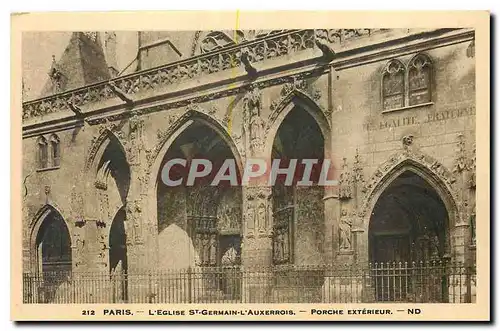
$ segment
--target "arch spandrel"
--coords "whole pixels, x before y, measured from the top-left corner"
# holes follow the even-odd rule
[[[456,180],[453,174],[443,165],[438,161],[432,157],[419,151],[406,149],[406,150],[392,155],[389,159],[378,168],[367,182],[363,189],[364,193],[360,210],[358,212],[358,226],[361,229],[367,229],[371,213],[379,197],[392,182],[395,179],[405,171],[410,171],[416,174],[425,180],[436,190],[443,201],[449,214],[450,224],[456,224],[460,222],[457,201],[457,192],[453,185]]]

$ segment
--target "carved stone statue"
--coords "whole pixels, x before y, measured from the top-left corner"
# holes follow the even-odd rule
[[[260,233],[263,233],[267,231],[267,227],[266,210],[264,203],[261,203],[258,208],[258,215],[257,213],[258,219],[258,228]]]
[[[405,135],[402,139],[402,141],[404,149],[408,149],[413,143],[413,140],[414,136],[410,134],[411,135]]]
[[[341,215],[340,222],[339,226],[340,242],[339,246],[341,251],[347,251],[352,249],[351,237],[351,233],[352,221],[348,218],[347,211],[343,208]]]
[[[217,257],[217,242],[216,237],[215,235],[211,235],[210,238],[210,247],[209,264],[211,265],[215,265]]]
[[[352,196],[352,178],[348,168],[346,158],[344,158],[343,161],[342,171],[339,177],[339,198],[342,199],[350,199]]]
[[[265,131],[265,125],[264,121],[261,117],[261,107],[262,107],[260,90],[255,86],[251,91],[248,92],[244,99],[243,128],[247,142],[247,147],[253,155],[258,154],[261,150],[263,138]]]
[[[247,207],[245,218],[246,216],[246,225],[249,233],[253,233],[255,229],[255,215],[254,208],[250,206]]]
[[[283,260],[289,260],[290,256],[289,238],[288,235],[288,229],[285,229],[281,234],[282,252],[283,252],[282,256]]]
[[[230,247],[224,254],[221,260],[221,263],[226,266],[232,266],[236,264],[237,264],[237,252],[235,248],[234,247]]]
[[[283,259],[283,253],[284,249],[283,244],[283,239],[282,234],[283,233],[279,232],[275,235],[274,242],[274,260],[278,262],[282,261]]]

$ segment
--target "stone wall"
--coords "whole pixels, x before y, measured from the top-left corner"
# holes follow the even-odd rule
[[[302,107],[318,121],[324,119],[320,126],[325,139],[325,156],[332,158],[337,178],[342,170],[343,158],[346,158],[347,170],[357,174],[357,183],[348,199],[340,201],[338,190],[331,187],[316,193],[314,202],[299,202],[295,237],[296,263],[352,263],[363,246],[363,236],[356,233],[367,231],[366,224],[358,220],[358,214],[367,203],[364,188],[380,167],[395,154],[404,152],[403,137],[413,136],[412,146],[418,153],[434,158],[455,178],[453,183],[455,204],[461,206],[465,200],[473,205],[467,178],[472,171],[460,167],[460,157],[471,160],[475,141],[475,59],[467,56],[470,39],[455,43],[422,41],[416,47],[414,41],[399,41],[388,45],[390,52],[379,53],[373,60],[363,60],[366,44],[358,47],[359,61],[325,63],[318,50],[311,54],[306,49],[295,58],[309,57],[309,62],[296,60],[290,68],[289,58],[277,59],[262,64],[264,76],[250,86],[257,86],[261,96],[260,115],[266,125],[263,137],[263,156],[268,157],[276,131],[291,105]],[[89,156],[100,154],[99,138],[106,129],[118,137],[130,166],[129,215],[134,214],[135,221],[128,219],[128,231],[134,231],[128,239],[129,265],[140,270],[151,269],[171,246],[158,243],[166,229],[158,228],[158,203],[156,199],[156,182],[163,156],[175,137],[189,120],[201,118],[224,132],[224,138],[243,162],[251,153],[244,139],[243,122],[245,99],[251,89],[247,82],[239,80],[245,71],[241,70],[233,77],[229,72],[220,72],[188,82],[178,83],[158,93],[161,89],[136,94],[135,98],[144,100],[139,108],[155,109],[140,116],[142,128],[138,145],[130,143],[129,120],[126,115],[98,124],[81,123],[77,128],[61,129],[47,121],[47,116],[29,123],[47,128],[38,130],[46,137],[55,131],[61,140],[61,163],[58,169],[36,171],[38,133],[25,134],[23,141],[23,177],[26,189],[23,206],[25,265],[27,269],[34,247],[29,243],[36,213],[46,204],[54,206],[65,219],[72,237],[74,268],[88,268],[97,263],[107,263],[106,242],[113,215],[107,219],[89,218],[92,210],[98,208],[97,192],[94,186],[97,166],[88,168]],[[388,60],[395,58],[406,64],[415,54],[423,52],[429,56],[433,65],[432,103],[382,113],[381,94],[381,72]],[[262,238],[244,238],[242,257],[270,264],[271,240],[267,232]],[[468,215],[471,208],[458,210],[458,230],[451,231],[456,254],[461,255],[468,253]],[[339,222],[343,206],[353,219],[352,251],[339,253]],[[226,89],[233,92],[193,103],[187,102],[183,105],[168,105],[168,101],[186,98],[198,85],[197,95]],[[92,103],[92,110],[121,109],[116,100]],[[164,224],[177,227],[168,231],[176,234],[185,231],[180,220]],[[74,236],[85,238],[86,248],[80,251]],[[120,201],[110,196],[113,211],[121,207]],[[193,251],[190,240],[181,236],[182,245]],[[168,92],[177,89],[192,91],[183,96]],[[239,84],[236,93],[231,88],[231,78]],[[184,210],[180,207],[171,212],[184,216]],[[262,257],[245,255],[245,250],[254,252]],[[277,76],[281,77],[273,83],[265,83]],[[88,222],[82,227],[76,226],[82,220]],[[199,82],[211,82],[208,88]],[[374,42],[376,37],[369,37],[368,42]],[[167,194],[163,203],[169,204]],[[107,137],[100,142],[106,145]],[[98,270],[106,270],[103,264]],[[160,102],[167,102],[164,108]]]

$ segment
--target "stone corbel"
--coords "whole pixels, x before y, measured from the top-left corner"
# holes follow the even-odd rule
[[[79,107],[72,102],[70,101],[66,101],[66,103],[69,109],[74,113],[77,118],[87,122],[84,117],[84,114],[80,107]]]
[[[315,41],[316,46],[320,49],[326,61],[329,62],[333,60],[335,56],[335,53],[323,40],[319,39],[316,38]]]
[[[252,64],[249,57],[249,52],[247,48],[243,48],[245,49],[242,49],[240,59],[243,64],[246,71],[250,77],[255,77],[257,74],[257,70]]]
[[[134,103],[134,101],[131,96],[117,86],[116,85],[113,81],[110,81],[108,85],[113,94],[114,94],[127,104],[127,106],[132,107]]]

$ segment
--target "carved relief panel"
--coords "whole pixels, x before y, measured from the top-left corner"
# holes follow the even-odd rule
[[[271,226],[270,225],[272,221],[268,211],[270,207],[270,188],[266,187],[247,187],[246,190],[245,213],[244,213],[246,228],[246,234],[250,237],[268,237],[270,234]]]

